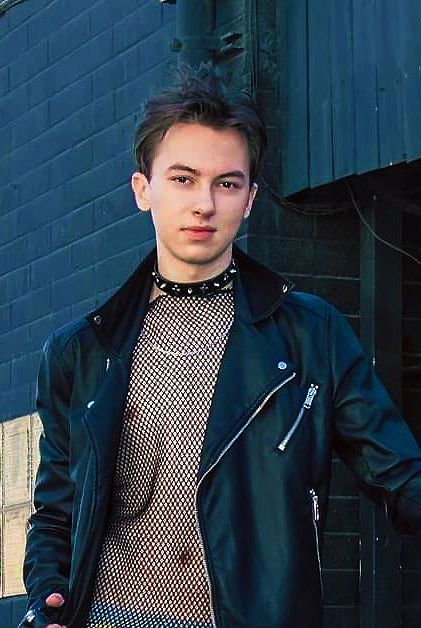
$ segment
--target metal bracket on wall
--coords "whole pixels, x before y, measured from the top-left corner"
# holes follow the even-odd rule
[[[220,37],[220,44],[219,48],[216,52],[216,56],[218,62],[226,60],[226,59],[243,51],[244,50],[244,46],[242,42],[242,33],[236,32],[228,32]]]
[[[214,53],[216,62],[220,62],[243,51],[244,47],[242,44],[242,33],[236,32],[229,32],[219,37],[211,35],[200,35],[181,38],[176,38],[171,41],[170,47],[173,52],[179,52],[184,48],[189,48],[189,50],[206,50]]]

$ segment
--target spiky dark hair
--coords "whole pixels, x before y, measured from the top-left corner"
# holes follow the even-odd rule
[[[153,161],[157,147],[171,126],[177,123],[199,123],[217,130],[233,128],[241,132],[247,141],[250,165],[250,185],[256,180],[267,145],[267,137],[265,125],[251,96],[245,91],[230,93],[226,91],[223,78],[210,64],[202,65],[196,69],[186,65],[177,70],[177,81],[173,86],[153,96],[146,101],[143,107],[140,120],[135,131],[134,148],[135,159],[140,171],[150,180]]]

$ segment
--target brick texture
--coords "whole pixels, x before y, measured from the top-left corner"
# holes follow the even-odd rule
[[[175,6],[163,6],[156,0],[71,0],[34,0],[17,5],[0,17],[0,285],[0,421],[33,411],[35,378],[41,349],[49,333],[56,327],[96,306],[129,275],[142,257],[142,246],[153,237],[150,221],[137,211],[129,186],[133,163],[130,151],[136,116],[145,97],[168,80],[177,57],[170,51],[170,42],[175,34]]]

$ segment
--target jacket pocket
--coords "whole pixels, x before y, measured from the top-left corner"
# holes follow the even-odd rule
[[[295,420],[287,433],[277,447],[280,451],[284,452],[288,445],[291,439],[298,428],[307,410],[309,410],[311,407],[315,397],[318,391],[318,385],[313,384],[312,383],[308,389],[306,397]]]

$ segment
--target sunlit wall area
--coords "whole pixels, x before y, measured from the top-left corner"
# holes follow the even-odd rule
[[[41,425],[38,415],[33,414],[14,419],[0,424],[0,439],[1,443],[0,456],[0,510],[1,514],[0,523],[0,596],[4,597],[22,594],[24,590],[22,575],[22,565],[23,561],[27,520],[31,512],[33,500],[33,490],[36,471],[39,459],[38,442],[41,430]]]

